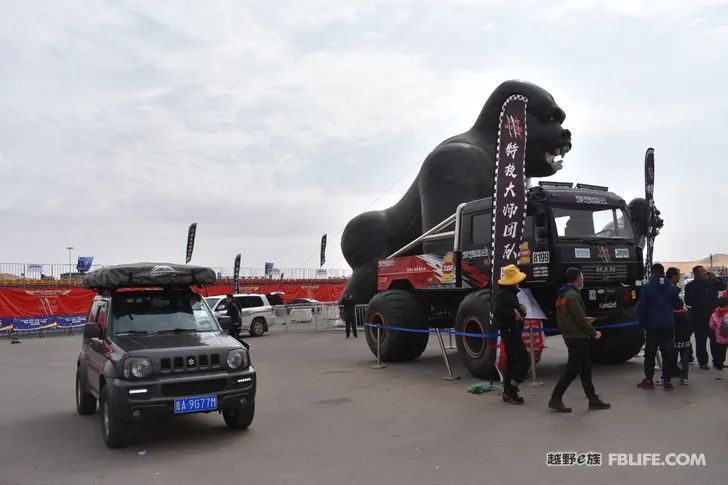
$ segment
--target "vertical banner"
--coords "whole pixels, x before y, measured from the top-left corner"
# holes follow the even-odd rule
[[[241,254],[238,254],[235,258],[234,262],[233,279],[233,294],[240,294],[240,278],[239,280],[240,272]]]
[[[327,241],[327,234],[324,234],[321,239],[320,263],[320,267],[322,267],[325,263],[325,256]]]
[[[649,278],[649,274],[653,259],[653,254],[654,242],[658,228],[657,227],[656,213],[654,199],[655,166],[654,163],[654,148],[648,148],[646,152],[644,165],[645,171],[645,197],[647,214],[645,219],[647,223],[646,245],[645,252],[645,278]]]
[[[492,281],[494,285],[500,277],[502,268],[510,264],[518,264],[519,253],[526,213],[525,153],[527,136],[526,119],[527,98],[521,95],[512,95],[504,103],[501,109],[494,182],[492,233]]]
[[[192,223],[189,228],[188,233],[187,243],[186,250],[186,265],[191,261],[194,247],[197,223]]]

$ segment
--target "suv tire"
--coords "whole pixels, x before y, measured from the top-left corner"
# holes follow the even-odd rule
[[[251,402],[245,406],[235,410],[223,410],[222,412],[225,423],[229,429],[247,429],[252,423],[255,412],[255,403]]]
[[[403,327],[421,330],[427,328],[423,309],[415,295],[405,290],[394,289],[382,292],[373,297],[367,307],[366,322],[371,323],[397,327]],[[368,345],[373,354],[377,356],[377,338],[379,330],[381,359],[387,362],[402,362],[415,360],[422,354],[428,343],[429,333],[412,333],[382,329],[377,327],[366,326],[365,334]]]
[[[251,337],[257,337],[262,336],[265,332],[266,327],[264,319],[260,317],[256,317],[251,323],[249,331]]]
[[[110,412],[110,389],[107,385],[101,390],[99,403],[103,438],[106,444],[110,448],[116,448],[125,446],[130,442],[129,429],[129,425],[122,421],[115,419]]]
[[[483,379],[499,379],[498,373],[494,365],[497,347],[497,338],[489,338],[469,337],[456,335],[455,339],[458,353],[465,367],[473,376]],[[471,294],[464,298],[458,309],[455,324],[455,331],[475,334],[480,333],[488,334],[497,332],[492,325],[490,317],[491,306],[489,290],[482,290]]]
[[[94,396],[86,391],[84,382],[79,366],[76,373],[76,405],[78,414],[83,415],[88,415],[93,414],[96,410],[97,399]]]

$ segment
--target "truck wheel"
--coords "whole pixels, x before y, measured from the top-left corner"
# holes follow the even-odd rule
[[[251,337],[257,337],[262,336],[265,332],[265,319],[258,317],[253,320],[250,327],[249,332]]]
[[[387,290],[373,297],[367,307],[366,322],[382,325],[415,329],[421,329],[426,328],[424,312],[420,304],[412,293],[402,290]],[[379,339],[381,360],[388,362],[403,362],[417,359],[425,350],[429,337],[429,333],[412,333],[367,326],[365,334],[368,345],[373,354],[377,354],[377,335]]]
[[[494,366],[497,347],[497,338],[487,338],[471,337],[456,335],[456,343],[458,354],[467,370],[474,376],[483,379],[498,379],[498,374]],[[473,334],[483,334],[496,333],[496,330],[492,327],[490,317],[490,292],[486,290],[468,295],[461,303],[458,309],[455,324],[455,331]]]
[[[643,346],[645,341],[643,330],[641,326],[636,325],[622,328],[607,329],[603,330],[601,339],[592,342],[590,351],[592,362],[599,364],[619,364],[627,361],[634,357],[639,353]]]
[[[237,410],[223,410],[222,412],[225,423],[229,429],[247,429],[252,423],[255,411],[255,403],[253,402]]]
[[[122,421],[116,419],[111,415],[110,408],[110,392],[108,386],[102,389],[99,403],[101,420],[103,437],[106,444],[109,448],[114,448],[126,446],[130,442],[129,425]]]
[[[76,405],[78,414],[83,415],[88,415],[93,414],[96,410],[96,406],[97,402],[95,397],[86,391],[84,382],[79,367],[76,374]]]

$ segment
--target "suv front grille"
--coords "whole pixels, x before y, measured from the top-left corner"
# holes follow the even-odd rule
[[[610,264],[605,264],[603,265],[586,265],[581,268],[585,281],[590,282],[617,281],[625,281],[628,276],[628,266],[625,264],[618,264],[614,265]]]
[[[162,384],[162,394],[167,397],[183,396],[214,393],[224,390],[226,383],[226,379],[213,379],[215,380],[198,381]]]
[[[159,362],[159,368],[161,373],[179,372],[201,370],[207,370],[220,368],[220,354],[199,354],[195,355],[168,357],[161,358]]]

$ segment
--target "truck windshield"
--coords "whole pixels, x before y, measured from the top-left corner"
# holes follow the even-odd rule
[[[633,242],[635,237],[630,219],[623,208],[607,207],[602,208],[586,207],[571,207],[565,208],[553,206],[552,210],[559,238],[594,239],[625,239]]]
[[[220,331],[219,326],[207,307],[202,302],[201,295],[191,292],[183,292],[173,293],[161,292],[138,292],[118,293],[112,297],[112,317],[111,324],[114,335],[174,332],[182,333],[187,332],[201,332]]]

